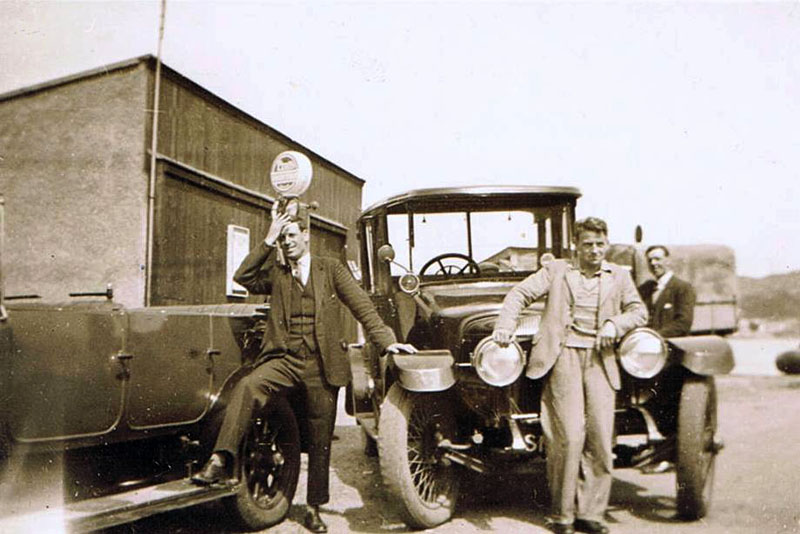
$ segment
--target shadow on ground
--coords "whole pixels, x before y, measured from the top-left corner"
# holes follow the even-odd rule
[[[399,513],[384,491],[380,475],[378,460],[364,455],[364,445],[360,428],[356,426],[337,426],[332,455],[331,502],[321,509],[332,533],[349,532],[376,534],[411,531],[404,524]],[[488,476],[467,472],[462,480],[462,489],[453,521],[428,531],[438,533],[456,533],[464,531],[505,531],[497,522],[507,520],[544,528],[549,500],[543,467],[541,472],[527,475]],[[217,502],[162,514],[108,530],[106,534],[160,533],[238,533],[222,502]],[[612,488],[611,505],[607,519],[611,525],[619,522],[614,516],[626,512],[652,523],[676,523],[674,496],[652,495],[642,486],[616,477]],[[305,457],[298,490],[287,518],[283,523],[266,530],[273,534],[296,534],[307,532],[302,525],[305,499]]]

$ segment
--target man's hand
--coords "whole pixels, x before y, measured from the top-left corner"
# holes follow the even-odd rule
[[[267,246],[274,246],[284,226],[290,222],[291,218],[287,213],[278,214],[278,201],[274,201],[273,204],[271,214],[271,223],[267,234],[264,240]]]
[[[401,353],[407,353],[411,354],[419,352],[413,345],[409,344],[397,343],[393,343],[386,348],[386,353],[396,354]]]
[[[492,334],[492,338],[495,343],[502,347],[507,347],[513,340],[513,333],[506,330],[500,329],[495,329]]]
[[[614,348],[617,340],[617,330],[615,324],[610,321],[606,321],[603,325],[599,333],[598,333],[596,342],[597,346],[601,351]]]

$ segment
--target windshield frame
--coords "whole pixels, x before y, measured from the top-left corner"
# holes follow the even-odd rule
[[[417,238],[413,219],[415,215],[442,213],[466,213],[467,251],[469,256],[474,259],[474,225],[473,214],[480,212],[527,211],[532,213],[537,210],[561,209],[563,224],[553,226],[559,231],[545,230],[543,225],[539,225],[539,251],[546,240],[541,239],[542,231],[550,231],[551,244],[558,243],[562,246],[551,246],[554,257],[567,259],[572,257],[574,246],[573,233],[576,205],[580,192],[574,188],[549,188],[520,186],[492,192],[491,188],[436,189],[407,193],[388,200],[383,204],[375,205],[364,211],[358,223],[362,262],[363,284],[370,293],[385,294],[391,293],[397,274],[392,274],[389,262],[379,262],[377,251],[383,245],[390,244],[395,251],[400,247],[406,248],[406,243],[390,242],[387,216],[392,215],[406,215],[410,248]],[[439,275],[423,277],[423,284],[515,279],[524,277],[535,271],[525,270],[521,271],[474,275],[444,276]],[[412,251],[407,257],[413,259],[408,265],[395,262],[403,270],[419,268],[422,264],[416,265]]]

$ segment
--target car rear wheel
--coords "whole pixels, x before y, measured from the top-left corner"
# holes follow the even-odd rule
[[[298,427],[293,411],[284,399],[278,399],[251,420],[250,427],[241,444],[239,460],[239,489],[236,495],[226,500],[226,506],[245,528],[254,530],[266,528],[282,521],[288,513],[297,485],[300,468],[300,443]]]
[[[716,450],[715,437],[717,426],[717,403],[716,390],[713,377],[701,378],[687,378],[682,387],[678,418],[677,454],[676,477],[678,514],[683,518],[693,520],[704,517],[707,513],[711,502],[714,478]]]
[[[450,399],[446,394],[423,394],[408,392],[395,383],[383,403],[380,417],[378,446],[382,478],[392,501],[397,503],[404,520],[409,527],[419,529],[432,528],[452,518],[459,491],[459,474],[454,466],[442,461],[442,451],[436,446],[442,437],[454,438],[455,426]]]

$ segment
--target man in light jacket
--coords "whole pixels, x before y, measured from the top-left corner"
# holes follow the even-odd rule
[[[526,377],[533,379],[546,378],[541,400],[542,420],[547,458],[547,473],[552,502],[551,529],[558,534],[572,534],[575,530],[595,534],[607,534],[609,530],[602,520],[610,497],[613,462],[612,448],[615,394],[620,387],[620,376],[614,348],[619,338],[632,329],[647,324],[647,311],[627,270],[604,260],[608,245],[608,226],[601,219],[590,217],[576,223],[577,263],[555,259],[513,288],[505,298],[493,334],[494,341],[504,347],[513,340],[517,319],[523,309],[539,298],[547,297],[545,311],[526,368]]]

